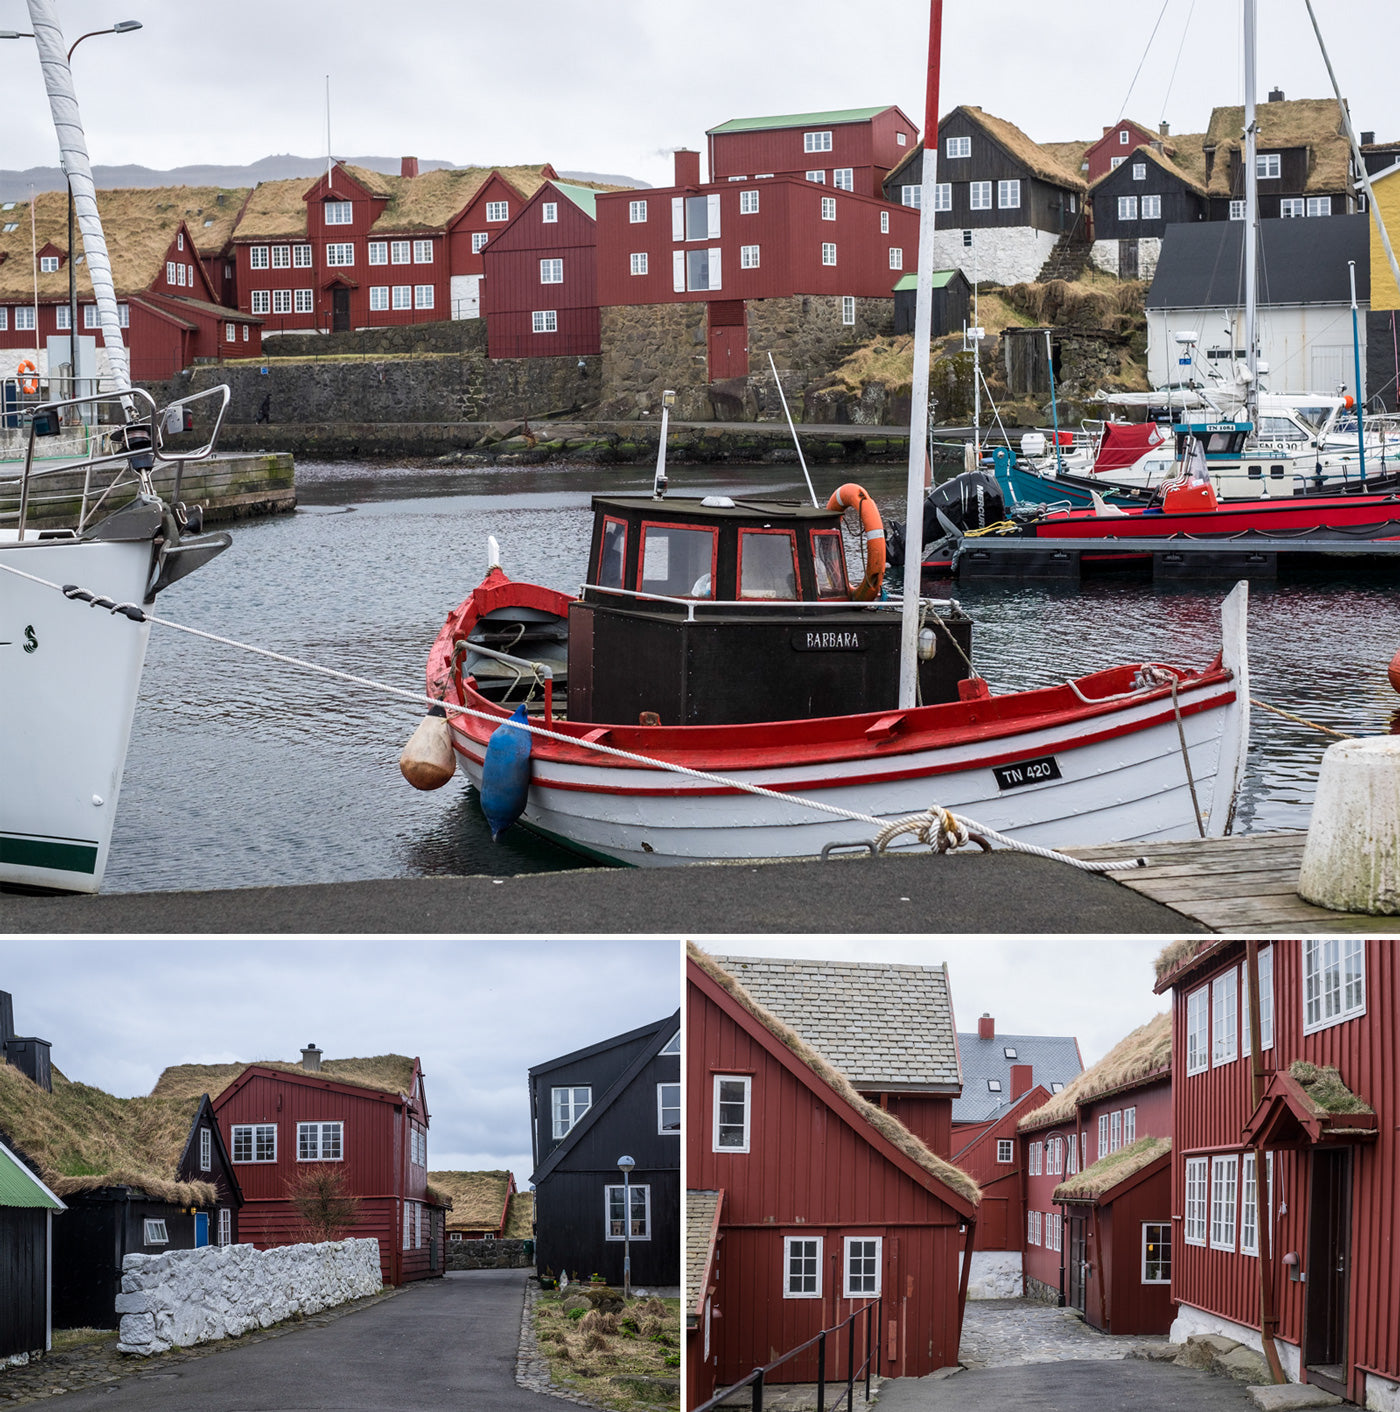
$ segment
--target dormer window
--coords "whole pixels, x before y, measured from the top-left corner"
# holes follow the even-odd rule
[[[1051,1090],[1052,1094],[1058,1094],[1063,1091],[1065,1085],[1061,1082],[1053,1082],[1051,1085]]]
[[[348,225],[353,223],[353,214],[352,203],[348,201],[325,201],[324,206],[324,217],[326,225]]]
[[[60,260],[58,256],[41,256],[39,262],[40,271],[46,273],[59,271],[60,266]]]

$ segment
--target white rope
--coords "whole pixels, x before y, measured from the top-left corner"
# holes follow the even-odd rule
[[[0,570],[74,598],[81,595],[90,605],[129,617],[139,612],[139,619],[224,646],[369,689],[413,704],[440,708],[448,712],[502,725],[510,718],[461,705],[451,704],[433,697],[168,620],[128,604],[118,604],[83,591],[65,592],[65,587],[0,562]],[[706,771],[568,735],[527,722],[511,724],[538,737],[756,796],[791,804],[868,825],[882,832],[892,827],[891,820]],[[1109,872],[1146,866],[1145,858],[1093,863],[1047,848],[1014,840],[974,820],[933,805],[925,814],[894,821],[901,831],[918,831],[917,827],[925,818],[951,819],[966,836],[978,834],[1002,844],[1006,849],[1063,862],[1085,872]],[[960,845],[946,843],[939,851]]]

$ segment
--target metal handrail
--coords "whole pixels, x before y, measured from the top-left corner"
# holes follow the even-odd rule
[[[827,1328],[777,1359],[759,1368],[690,1411],[709,1412],[727,1403],[734,1393],[751,1386],[751,1412],[762,1412],[764,1405],[763,1393],[768,1373],[816,1345],[818,1351],[818,1370],[816,1412],[828,1412],[825,1401],[826,1387],[826,1352],[828,1335],[839,1334],[843,1328],[847,1333],[847,1372],[844,1391],[831,1406],[830,1412],[837,1412],[844,1399],[846,1412],[851,1412],[855,1385],[863,1378],[865,1402],[870,1403],[871,1379],[882,1321],[882,1296],[860,1308],[856,1309],[837,1325]],[[855,1363],[855,1325],[861,1314],[865,1316],[865,1356],[858,1369]]]

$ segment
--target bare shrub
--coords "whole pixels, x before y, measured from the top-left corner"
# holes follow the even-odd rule
[[[361,1200],[351,1193],[344,1167],[337,1165],[317,1164],[305,1167],[295,1178],[287,1183],[288,1198],[301,1219],[302,1234],[312,1242],[340,1240],[348,1236],[357,1226]]]

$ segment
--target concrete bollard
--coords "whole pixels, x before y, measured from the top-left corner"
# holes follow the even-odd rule
[[[1400,737],[1386,736],[1343,741],[1331,746],[1324,754],[1296,891],[1303,899],[1338,912],[1400,914]]]

